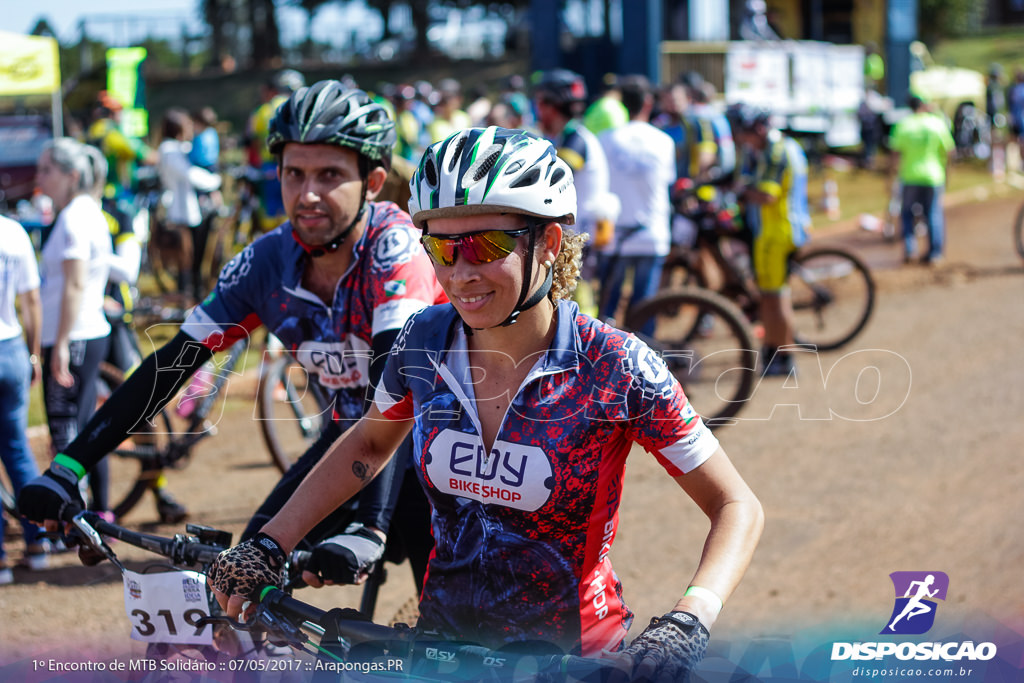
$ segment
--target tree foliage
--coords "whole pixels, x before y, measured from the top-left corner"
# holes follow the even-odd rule
[[[941,38],[967,35],[976,32],[981,28],[987,9],[986,3],[975,0],[920,0],[919,11],[919,26],[922,39],[931,44]]]

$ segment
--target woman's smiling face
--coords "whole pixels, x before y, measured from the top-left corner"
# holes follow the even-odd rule
[[[519,301],[529,240],[528,233],[513,238],[517,244],[510,254],[487,263],[473,264],[456,249],[454,263],[449,266],[433,260],[438,281],[466,324],[475,329],[495,327],[505,321]],[[438,237],[490,230],[514,231],[527,227],[526,217],[514,214],[485,214],[469,216],[430,219],[427,231],[429,235]],[[541,270],[536,256],[531,278],[535,283]],[[538,285],[532,284],[531,291]]]

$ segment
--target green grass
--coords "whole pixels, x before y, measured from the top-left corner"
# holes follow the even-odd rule
[[[886,173],[853,169],[846,171],[830,171],[831,177],[836,178],[840,202],[840,221],[867,213],[882,217],[888,205],[890,194],[890,186]],[[955,162],[949,172],[949,182],[947,194],[968,188],[991,184],[993,180],[984,162],[976,161]],[[828,219],[822,208],[824,177],[820,174],[810,176],[808,186],[809,200],[811,204],[813,225],[819,227],[825,226],[833,222]],[[878,160],[880,164],[888,162],[883,154]]]
[[[944,40],[937,44],[932,51],[935,61],[940,64],[970,69],[986,74],[992,62],[1002,64],[1004,71],[1004,86],[1017,67],[1024,68],[1024,51],[1020,50],[1024,42],[1024,26],[985,32],[976,36]]]

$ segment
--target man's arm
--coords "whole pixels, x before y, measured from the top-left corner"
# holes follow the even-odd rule
[[[25,336],[27,346],[33,360],[32,365],[32,383],[37,382],[41,377],[41,361],[39,357],[41,352],[40,334],[42,317],[39,289],[35,288],[24,292],[19,295],[19,306],[21,313],[21,321]]]
[[[77,483],[102,458],[116,447],[144,420],[151,420],[200,366],[213,355],[210,349],[180,331],[174,338],[147,358],[125,381],[96,412],[76,439],[55,460],[48,471],[25,486],[18,496],[18,508],[28,520],[46,523],[48,529],[55,530],[62,511],[69,504],[76,503]]]

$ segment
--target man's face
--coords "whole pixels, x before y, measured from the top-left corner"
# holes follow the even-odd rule
[[[362,180],[359,173],[358,154],[353,150],[332,145],[287,143],[284,148],[279,170],[282,186],[282,197],[286,213],[294,229],[306,244],[318,245],[328,243],[350,224],[359,211],[361,202]]]

